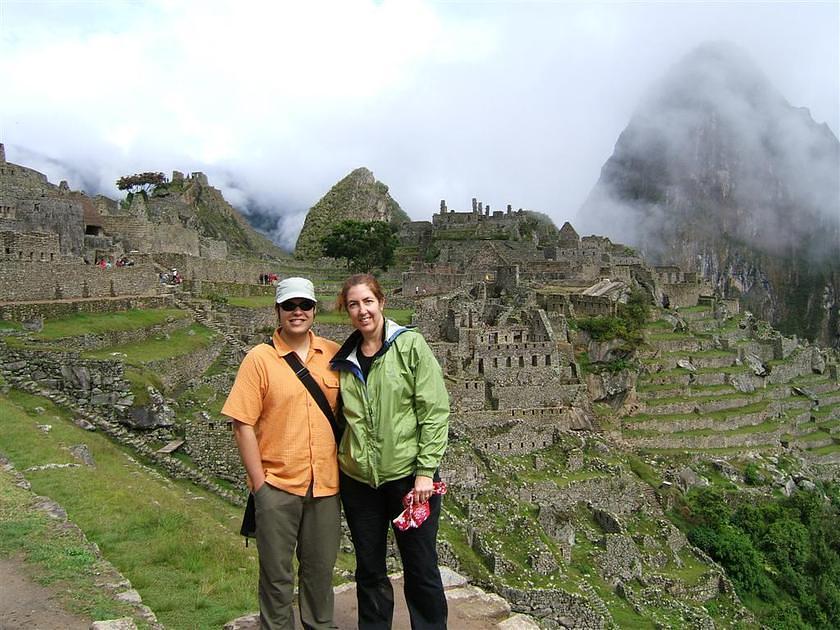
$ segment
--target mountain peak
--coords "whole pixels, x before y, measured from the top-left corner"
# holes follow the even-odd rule
[[[411,220],[390,195],[388,186],[376,180],[373,173],[364,166],[355,169],[333,186],[308,212],[295,249],[295,257],[312,260],[320,257],[322,253],[320,240],[336,224],[343,220],[372,221],[383,221],[393,223],[399,223]]]

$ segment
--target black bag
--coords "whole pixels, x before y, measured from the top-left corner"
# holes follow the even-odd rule
[[[295,353],[291,352],[283,357],[295,374],[302,382],[330,423],[336,442],[340,441],[344,429],[339,425],[323,392],[314,380],[307,368],[301,364]],[[248,497],[240,533],[245,539],[246,548],[248,545],[248,537],[256,537],[256,521],[254,492],[250,492]],[[270,345],[274,346],[273,339]]]
[[[245,539],[246,548],[248,545],[248,537],[256,537],[256,525],[255,502],[254,494],[251,492],[249,494],[240,531],[240,533]]]

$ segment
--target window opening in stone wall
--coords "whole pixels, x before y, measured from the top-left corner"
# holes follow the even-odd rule
[[[551,356],[549,355],[545,355],[545,364],[546,366],[550,366],[551,364]]]
[[[506,360],[506,367],[511,367],[511,357],[507,357]]]
[[[532,355],[532,366],[538,366],[538,356],[536,355]]]
[[[524,367],[525,363],[524,362],[524,356],[520,356],[519,359],[519,367]]]
[[[483,359],[479,359],[478,362],[478,370],[479,374],[483,374],[484,370],[484,364]]]
[[[498,367],[498,360],[499,359],[495,358],[493,360],[493,366],[494,368]]]

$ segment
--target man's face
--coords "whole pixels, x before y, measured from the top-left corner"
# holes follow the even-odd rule
[[[276,309],[279,319],[280,327],[289,334],[303,334],[309,331],[314,321],[316,310],[315,303],[310,300],[303,298],[292,298],[276,305]]]

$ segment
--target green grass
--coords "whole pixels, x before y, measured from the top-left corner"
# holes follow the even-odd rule
[[[49,341],[67,337],[79,336],[87,334],[99,334],[114,331],[126,331],[147,328],[164,323],[168,320],[186,318],[190,313],[176,309],[137,309],[126,311],[98,314],[82,313],[59,319],[45,321],[43,329],[32,337],[40,340]]]
[[[0,555],[7,557],[21,557],[37,582],[50,588],[57,593],[62,607],[72,613],[93,620],[101,620],[132,616],[132,609],[128,604],[112,599],[97,583],[107,568],[75,531],[65,528],[32,505],[33,495],[15,485],[10,475],[0,469]],[[136,619],[142,628],[147,626]]]
[[[127,367],[124,371],[124,376],[131,386],[131,390],[135,397],[133,406],[137,407],[147,405],[150,401],[149,394],[146,388],[150,385],[161,392],[164,388],[158,376],[154,373],[141,367]]]
[[[23,329],[22,325],[18,322],[12,321],[0,320],[0,331],[19,331]]]
[[[128,578],[167,628],[218,628],[231,619],[258,608],[256,597],[257,569],[255,547],[245,548],[238,532],[241,510],[187,483],[170,481],[131,460],[124,451],[99,433],[88,433],[76,427],[48,400],[12,391],[8,397],[0,396],[0,447],[21,471],[37,464],[73,462],[64,445],[87,443],[97,467],[41,470],[27,473],[34,493],[51,497],[66,509],[69,517],[100,547],[104,555]],[[47,419],[53,428],[47,435],[35,427]],[[35,405],[47,409],[41,417],[32,413]]]
[[[736,416],[763,411],[770,405],[771,401],[764,400],[752,404],[740,407],[725,409],[718,411],[699,414],[688,413],[668,414],[654,415],[645,413],[641,413],[634,416],[625,417],[625,420],[636,422],[642,422],[651,420],[664,421],[675,421],[688,419],[709,418],[716,420],[725,420],[730,418]]]
[[[273,296],[253,296],[249,297],[228,297],[228,305],[247,308],[273,308],[274,299]],[[337,311],[318,310],[314,323],[333,324],[349,324],[349,319],[346,313]],[[396,323],[404,325],[411,323],[411,318],[414,312],[414,309],[392,309],[386,307],[385,312],[386,317],[393,319]]]
[[[269,308],[273,308],[274,300],[274,295],[260,295],[258,296],[249,296],[239,297],[233,296],[227,297],[227,303],[231,306],[249,308],[257,308],[262,307]]]
[[[209,345],[216,335],[213,331],[200,324],[193,324],[189,328],[176,331],[167,337],[161,336],[139,342],[114,346],[90,352],[84,353],[83,357],[103,359],[111,358],[113,353],[121,353],[126,355],[126,362],[133,364],[140,364],[190,353]]]
[[[811,449],[807,452],[813,455],[825,455],[840,452],[840,444],[836,443],[835,444],[829,445],[814,449]]]
[[[628,455],[628,463],[632,472],[643,481],[654,488],[658,487],[661,481],[659,475],[654,468],[635,455]]]

